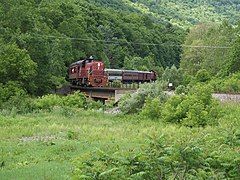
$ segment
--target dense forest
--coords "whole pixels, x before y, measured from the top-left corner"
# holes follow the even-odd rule
[[[237,24],[239,3],[234,1],[230,4],[225,1],[153,1],[131,1],[125,0],[121,1],[97,0],[92,1],[86,0],[82,1],[66,0],[62,1],[58,0],[51,1],[39,0],[10,1],[5,0],[0,3],[0,69],[0,82],[4,87],[13,84],[31,95],[42,95],[60,86],[66,81],[67,68],[73,61],[92,55],[104,61],[107,67],[144,70],[156,70],[161,77],[164,69],[173,65],[180,68],[186,76],[195,76],[200,69],[208,70],[209,75],[226,76],[239,70],[238,48],[239,44],[239,28]],[[219,46],[228,48],[216,48],[212,47],[204,48],[204,46]],[[200,11],[208,14],[201,15]],[[196,14],[188,14],[194,11]],[[191,30],[185,29],[191,27]],[[185,18],[193,18],[191,20]]]
[[[240,94],[240,25],[240,0],[68,0],[1,0],[0,5],[0,179],[171,179],[239,179],[240,175]],[[117,103],[111,98],[105,104],[87,97],[79,91],[64,96],[55,94],[57,89],[68,87],[67,76],[68,67],[71,63],[90,56],[104,61],[106,67],[123,69],[154,70],[157,74],[156,82],[138,84],[138,89],[126,94]],[[121,81],[115,81],[111,85],[122,86]],[[136,87],[134,83],[128,87]]]
[[[236,24],[240,17],[239,13],[240,9],[240,2],[237,0],[230,0],[232,1],[224,0],[130,0],[128,1],[124,1],[128,4],[142,12],[153,15],[153,16],[157,17],[163,21],[172,22],[170,23],[175,24],[184,28],[190,27],[199,23],[203,23],[210,22],[220,23],[223,21],[227,21],[232,24]]]
[[[0,23],[1,53],[1,83],[5,83],[10,80],[15,81],[20,81],[27,91],[33,94],[43,94],[63,82],[67,71],[67,66],[71,63],[81,58],[93,55],[98,58],[104,60],[106,64],[114,68],[123,68],[125,60],[138,56],[140,60],[147,57],[151,58],[153,63],[149,65],[146,61],[142,63],[145,69],[151,68],[156,65],[165,67],[174,64],[179,64],[181,48],[177,46],[163,46],[169,44],[180,45],[183,41],[184,31],[177,27],[170,25],[166,26],[162,24],[156,23],[148,16],[140,13],[122,12],[116,11],[111,8],[106,9],[95,5],[86,1],[59,1],[5,1],[5,3],[1,3]],[[10,70],[14,71],[13,75],[9,76]],[[150,44],[160,44],[156,46]]]

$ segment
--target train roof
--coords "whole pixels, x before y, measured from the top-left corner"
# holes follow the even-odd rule
[[[110,72],[122,72],[124,70],[118,69],[109,69],[105,68],[105,71]]]
[[[84,64],[82,63],[86,62],[94,62],[92,61],[97,62],[103,62],[100,60],[88,58],[86,59],[80,60],[75,62],[70,65],[71,66]]]
[[[119,73],[123,72],[136,73],[153,73],[150,71],[145,71],[131,70],[117,69],[105,69],[106,72],[114,72]]]
[[[127,72],[140,73],[153,73],[150,71],[145,71],[131,70],[123,70],[123,72]]]
[[[83,62],[87,60],[80,60],[78,61],[73,63],[69,66],[79,65],[83,63]]]

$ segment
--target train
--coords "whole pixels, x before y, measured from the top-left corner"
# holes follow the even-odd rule
[[[140,71],[134,70],[112,69],[106,69],[104,63],[100,60],[96,60],[92,58],[85,58],[87,59],[80,60],[71,64],[69,67],[68,72],[68,78],[70,82],[71,85],[90,87],[107,87],[111,82],[115,81],[119,81],[124,84],[136,83],[140,83],[156,81],[157,77],[156,73],[153,71]]]

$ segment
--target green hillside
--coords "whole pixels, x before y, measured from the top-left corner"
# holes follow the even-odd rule
[[[183,30],[178,27],[167,24],[158,23],[145,14],[136,11],[127,4],[114,1],[109,4],[103,1],[95,2],[67,0],[62,1],[58,0],[48,1],[34,1],[28,0],[22,1],[4,0],[0,5],[0,68],[4,70],[0,72],[0,83],[6,84],[10,81],[18,81],[22,87],[32,94],[44,94],[64,82],[68,65],[77,60],[92,55],[104,61],[106,65],[115,68],[124,68],[124,62],[136,57],[140,60],[135,63],[142,65],[137,69],[153,69],[154,67],[167,66],[174,64],[179,64],[181,51],[180,47],[165,46],[169,44],[181,45],[185,34]],[[15,73],[11,76],[8,75],[13,69]],[[26,66],[21,66],[24,64],[29,64]],[[152,62],[150,65],[148,59]],[[151,44],[159,44],[157,46]],[[22,72],[30,72],[25,74]],[[119,11],[121,9],[125,10]]]
[[[113,1],[105,0],[94,0],[99,4],[107,4],[108,7],[117,8],[122,10],[139,11],[145,14],[149,14],[156,18],[159,21],[169,22],[186,28],[198,23],[205,22],[216,22],[220,23],[223,21],[227,21],[234,24],[240,19],[240,2],[237,0],[230,0],[232,1],[224,0],[164,0],[122,0],[122,3]]]
[[[131,180],[160,179],[240,179],[240,42],[239,0],[182,0],[176,1],[168,0],[30,0],[0,0],[0,180],[19,179],[100,179],[127,179]],[[121,69],[154,70],[157,74],[157,81],[139,84],[136,92],[130,91],[116,103],[112,96],[106,101],[97,102],[78,91],[65,96],[55,94],[59,88],[68,93],[71,88],[67,80],[69,64],[91,55],[103,61],[107,67]],[[136,83],[126,84],[122,81],[114,81],[105,89],[137,87]],[[95,73],[89,69],[86,79],[105,80],[99,78],[100,70]],[[133,73],[132,79],[140,76]],[[100,91],[99,96],[103,95]]]
[[[92,55],[104,61],[107,67],[146,70],[154,70],[159,72],[161,68],[165,68],[174,65],[179,66],[183,50],[181,47],[188,32],[183,30],[200,22],[211,21],[222,23],[223,19],[235,23],[238,19],[239,2],[231,0],[231,4],[224,1],[182,1],[175,2],[163,0],[159,1],[147,0],[149,1],[111,0],[85,0],[81,1],[69,0],[54,0],[50,1],[42,0],[25,0],[20,2],[12,0],[3,0],[0,4],[0,45],[1,49],[0,54],[0,82],[4,85],[12,81],[20,87],[35,95],[40,95],[48,92],[65,82],[65,78],[68,65],[79,59]],[[220,33],[223,40],[214,45],[233,44],[238,31],[230,31],[226,29],[231,35],[225,38],[227,33]],[[212,45],[204,39],[200,45]],[[216,39],[214,33],[211,39]],[[190,43],[185,45],[195,45]]]

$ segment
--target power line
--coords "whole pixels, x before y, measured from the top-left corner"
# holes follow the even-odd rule
[[[128,42],[124,42],[108,40],[90,39],[80,38],[76,38],[60,36],[46,35],[36,34],[34,33],[35,36],[42,37],[58,39],[63,39],[76,40],[93,42],[99,42],[111,44],[122,44],[137,45],[141,45],[156,46],[173,47],[178,47],[195,48],[201,48],[218,49],[229,49],[233,48],[229,46],[224,46],[206,45],[202,45],[201,46],[195,45],[197,46],[189,45],[179,45],[175,44],[157,43],[144,43]]]

